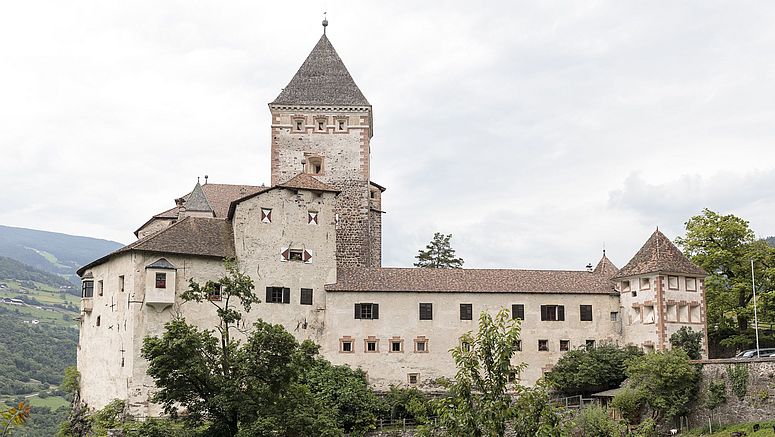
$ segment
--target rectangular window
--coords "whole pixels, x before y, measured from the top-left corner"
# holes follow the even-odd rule
[[[524,320],[524,304],[512,304],[512,319],[523,320]]]
[[[648,290],[651,288],[650,285],[650,278],[640,278],[640,290]]]
[[[616,322],[618,321],[618,317],[619,313],[617,312],[610,312],[610,320],[614,322]]]
[[[99,280],[97,286],[98,295],[101,296],[105,295],[104,294],[104,285],[103,280]]]
[[[355,319],[379,319],[379,305],[375,303],[356,303],[355,306]]]
[[[82,286],[82,297],[85,298],[92,298],[93,296],[94,282],[92,281],[83,281]]]
[[[166,287],[166,273],[156,273],[155,276],[155,288],[160,289],[165,289]]]
[[[265,303],[279,303],[290,304],[290,289],[281,287],[266,287]]]
[[[422,320],[432,320],[432,303],[420,303],[419,306],[419,319]]]
[[[549,350],[548,345],[548,340],[538,340],[538,351],[547,351]]]
[[[522,351],[522,340],[517,339],[515,345],[515,351],[519,351],[518,352]]]
[[[303,250],[301,249],[289,249],[289,257],[288,257],[290,261],[303,261]]]
[[[668,276],[668,289],[673,290],[678,290],[679,288],[679,278],[676,276]]]
[[[637,292],[636,290],[632,290],[631,295],[633,297],[637,297]]]
[[[399,339],[391,339],[390,342],[390,352],[393,353],[403,352],[403,341]]]
[[[588,350],[593,349],[595,346],[595,340],[586,340],[585,345]]]
[[[592,321],[593,319],[592,305],[580,305],[580,321]]]
[[[410,385],[415,385],[418,383],[419,375],[418,373],[409,373],[408,376],[408,381]]]
[[[261,222],[264,223],[271,223],[272,217],[272,209],[268,208],[261,208]]]
[[[570,350],[570,341],[568,340],[560,340],[560,344],[559,346],[561,351],[565,352]]]
[[[125,288],[125,277],[124,275],[120,275],[118,278],[119,284],[119,292],[124,292]]]
[[[222,299],[221,286],[220,284],[216,283],[212,284],[208,290],[208,300],[213,301],[219,301]]]
[[[564,305],[541,305],[541,321],[564,321]]]
[[[621,282],[621,291],[623,292],[627,292],[631,291],[630,281],[628,280],[626,280]]]
[[[689,291],[696,291],[697,287],[696,278],[686,278],[686,290]]]
[[[368,353],[374,353],[378,352],[378,341],[376,340],[370,339],[365,341],[365,351]]]
[[[465,341],[462,341],[461,344],[461,350],[464,352],[470,352],[471,350],[471,344]]]
[[[472,315],[473,313],[472,308],[472,304],[460,304],[460,320],[472,320]]]
[[[295,131],[299,132],[300,131],[304,130],[304,126],[305,120],[304,118],[294,118],[294,121]]]
[[[354,352],[354,343],[352,340],[348,339],[343,339],[341,340],[340,341],[340,352],[345,353],[350,353]]]
[[[303,305],[312,305],[313,303],[313,289],[305,288],[301,288],[300,293],[300,304]]]
[[[428,341],[425,337],[421,336],[416,338],[414,342],[415,344],[415,352],[418,353],[424,353],[428,351]]]

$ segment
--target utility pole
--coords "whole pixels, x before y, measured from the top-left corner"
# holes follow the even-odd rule
[[[757,358],[760,358],[759,335],[758,323],[757,304],[755,284],[754,263],[753,259],[751,259],[752,284],[753,297],[754,305],[754,315],[756,346]]]

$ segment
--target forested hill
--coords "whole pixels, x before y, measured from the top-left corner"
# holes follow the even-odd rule
[[[14,259],[3,256],[0,256],[0,278],[5,279],[14,279],[18,281],[30,281],[59,286],[72,286],[73,284],[68,280],[61,276],[40,270],[22,263]]]
[[[75,272],[78,268],[96,259],[121,247],[122,244],[112,241],[98,239],[30,229],[11,227],[0,225],[0,256],[8,257],[43,271],[59,275],[68,279],[77,285],[78,281]]]

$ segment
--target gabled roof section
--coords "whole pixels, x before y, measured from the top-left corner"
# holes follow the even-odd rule
[[[183,205],[187,211],[202,212],[210,212],[214,214],[214,211],[207,199],[198,180],[195,187],[185,200]]]
[[[112,256],[129,251],[138,251],[222,258],[230,258],[235,256],[233,231],[231,223],[223,219],[196,217],[187,217],[159,231],[138,240],[99,259],[80,268],[77,272],[80,276],[89,268],[107,262]]]
[[[174,270],[177,268],[172,264],[165,258],[161,258],[156,261],[150,264],[145,267],[147,269],[165,269]]]
[[[613,288],[608,278],[585,271],[535,270],[503,269],[442,269],[420,268],[337,268],[337,283],[324,286],[327,291],[340,291],[344,292],[361,291],[388,292],[431,292],[448,293],[452,292],[473,293],[557,293],[580,294],[613,294]]]
[[[280,187],[294,189],[303,189],[315,191],[339,192],[341,191],[321,181],[310,175],[305,173],[301,173],[286,182],[276,185]]]
[[[593,271],[594,275],[595,274],[601,275],[607,279],[614,277],[620,270],[606,257],[604,250],[603,256]]]
[[[284,105],[371,106],[356,84],[339,56],[325,34],[320,39],[290,82],[270,105]]]
[[[373,181],[368,182],[373,186],[377,188],[382,192],[386,191],[386,188],[383,186]]]
[[[655,273],[659,272],[684,274],[692,276],[708,276],[707,272],[694,264],[662,233],[657,229],[636,254],[613,278],[620,278],[634,276],[649,273]]]

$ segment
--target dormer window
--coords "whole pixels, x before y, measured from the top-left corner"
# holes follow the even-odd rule
[[[317,175],[322,173],[323,169],[323,158],[316,156],[314,157],[308,157],[306,160],[305,172],[309,174]]]

